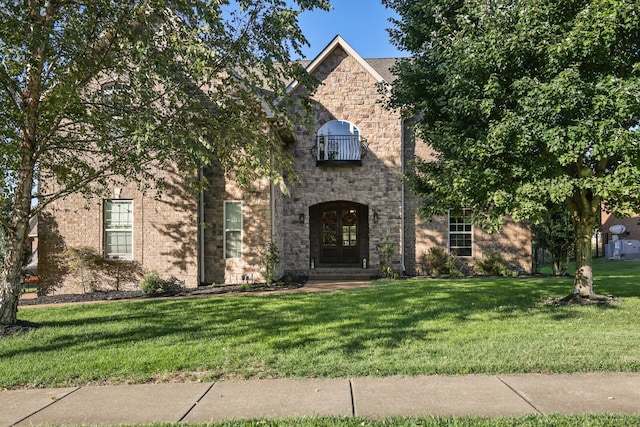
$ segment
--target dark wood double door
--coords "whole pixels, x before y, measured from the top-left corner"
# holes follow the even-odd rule
[[[361,264],[363,258],[368,258],[368,206],[346,201],[338,201],[317,205],[310,208],[310,232],[312,257],[317,259],[320,265],[354,266]]]

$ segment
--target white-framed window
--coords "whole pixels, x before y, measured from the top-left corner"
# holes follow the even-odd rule
[[[224,201],[224,255],[225,259],[236,258],[241,258],[242,254],[242,203],[239,201]]]
[[[473,233],[472,214],[470,209],[464,209],[460,211],[449,210],[449,253],[461,257],[471,257],[473,254]]]
[[[104,217],[103,221],[104,229],[104,253],[106,258],[111,259],[133,260],[133,200],[104,200]]]

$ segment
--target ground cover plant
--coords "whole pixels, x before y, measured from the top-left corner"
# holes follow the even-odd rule
[[[598,261],[596,279],[602,292],[620,298],[614,304],[603,306],[551,306],[544,301],[563,294],[572,277],[544,276],[521,278],[489,277],[466,279],[420,279],[375,281],[371,287],[325,293],[168,299],[81,305],[20,308],[19,319],[40,325],[35,330],[0,339],[0,358],[2,365],[0,388],[65,386],[82,384],[125,383],[178,380],[212,380],[228,378],[272,378],[345,377],[394,375],[545,372],[640,371],[640,332],[637,327],[640,314],[640,262]]]

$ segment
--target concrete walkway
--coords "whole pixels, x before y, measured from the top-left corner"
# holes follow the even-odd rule
[[[270,418],[316,416],[360,417],[378,419],[389,416],[420,416],[424,415],[506,417],[530,414],[640,413],[640,374],[614,373],[605,374],[548,375],[542,374],[401,377],[297,380],[280,379],[272,380],[226,381],[212,383],[174,383],[17,390],[0,392],[0,427],[15,426],[77,424],[110,425],[129,423],[176,422],[194,423],[247,418]]]

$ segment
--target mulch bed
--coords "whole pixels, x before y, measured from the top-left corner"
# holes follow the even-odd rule
[[[158,292],[151,294],[145,294],[141,291],[102,291],[79,294],[62,294],[43,296],[32,298],[21,298],[18,306],[27,306],[105,301],[139,300],[144,299],[189,296],[222,295],[220,294],[266,292],[300,288],[304,286],[304,279],[299,283],[287,283],[275,285],[260,284],[240,285],[208,286],[184,289],[178,292]],[[6,337],[40,327],[35,323],[19,320],[15,325],[0,325],[0,337]]]

